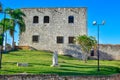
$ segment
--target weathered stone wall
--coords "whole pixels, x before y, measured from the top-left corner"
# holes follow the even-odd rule
[[[83,56],[80,46],[75,44],[70,44],[68,45],[61,50],[58,51],[59,54],[70,56],[80,59],[84,58],[83,57]]]
[[[53,51],[57,50],[60,53],[66,55],[70,55],[74,57],[76,57],[82,59],[82,56],[81,51],[78,45],[77,46],[73,44],[69,44],[68,41],[68,37],[74,36],[75,37],[79,35],[87,34],[87,21],[86,8],[25,8],[21,10],[26,14],[25,21],[26,26],[26,30],[20,37],[19,47],[20,46],[29,46],[39,50],[46,50]],[[118,60],[120,60],[120,45],[100,45],[100,59],[113,60],[113,59]],[[57,44],[56,39],[57,36],[63,36],[64,38],[64,42],[61,44]],[[32,42],[32,36],[34,35],[39,35],[39,42],[37,43]],[[43,23],[43,20],[44,16],[49,16],[50,18],[50,22],[48,23]],[[68,23],[68,16],[72,16],[70,15],[74,16],[74,23]],[[34,16],[38,16],[39,18],[39,23],[33,23],[33,18]],[[93,57],[97,59],[97,54]]]
[[[79,35],[87,34],[87,21],[86,8],[23,8],[25,9],[20,9],[26,14],[25,21],[26,26],[26,30],[20,37],[19,46],[30,46],[36,49],[41,50],[48,50],[52,51],[57,50],[61,50],[69,44],[68,41],[68,37],[72,37],[71,36],[75,37]],[[64,38],[64,43],[62,44],[57,44],[56,41],[56,37],[58,36],[63,36]],[[33,43],[32,40],[32,36],[35,35],[39,35],[39,42],[37,43]],[[43,23],[43,20],[44,16],[49,16],[50,18],[50,22],[48,23]],[[74,23],[68,23],[68,16],[74,16]],[[38,16],[39,18],[39,23],[33,23],[33,18],[34,16]]]
[[[101,61],[102,60],[120,60],[120,45],[116,45],[104,44],[100,44],[99,49],[99,53]],[[58,51],[62,54],[65,55],[69,55],[76,58],[83,59],[83,56],[85,55],[83,55],[79,45],[68,45],[67,47],[63,47],[65,48],[61,51]],[[92,59],[97,59],[97,52],[95,52],[93,57],[92,55],[91,57],[91,54],[89,54],[89,58]]]
[[[105,76],[65,76],[51,75],[0,75],[0,80],[120,80],[120,74],[115,74],[117,75]]]
[[[100,47],[100,59],[107,60],[120,60],[120,45],[116,45],[106,44],[101,44]]]

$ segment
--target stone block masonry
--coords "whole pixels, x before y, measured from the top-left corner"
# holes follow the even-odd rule
[[[34,48],[38,50],[42,50],[55,51],[60,51],[64,49],[66,47],[71,44],[73,44],[73,38],[79,35],[83,35],[83,34],[87,35],[87,8],[83,7],[85,8],[25,8],[21,9],[26,15],[26,17],[24,17],[25,22],[26,26],[26,31],[20,35],[19,46],[29,46]]]
[[[120,45],[116,45],[108,44],[101,44],[100,47],[100,59],[105,60],[120,60]]]
[[[77,45],[73,43],[74,37],[78,36],[79,35],[83,35],[83,34],[87,35],[87,8],[83,7],[79,7],[81,8],[26,8],[20,9],[26,14],[26,18],[25,16],[24,18],[26,26],[26,31],[20,35],[19,46],[26,46],[30,47],[34,49],[41,50],[45,50],[55,52],[53,51],[58,51],[58,53],[60,53],[64,55],[70,55],[77,58],[82,58],[82,53],[78,45]],[[107,60],[120,60],[120,46],[118,45],[100,45],[100,59]],[[95,58],[97,58],[96,55],[97,55],[96,53]]]
[[[0,75],[0,80],[120,80],[120,74],[113,75],[109,76],[65,76],[51,75],[53,74],[47,75],[32,75],[28,74],[30,75],[24,74],[20,75]]]
[[[99,53],[100,59],[101,60],[120,60],[120,45],[118,44],[119,45],[107,44],[100,44],[99,49],[99,51],[100,55]],[[90,56],[90,58],[95,59],[97,59],[97,50],[94,55],[95,56]],[[90,53],[90,55],[91,55],[91,54]]]

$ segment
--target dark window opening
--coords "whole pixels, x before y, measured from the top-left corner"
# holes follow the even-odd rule
[[[33,19],[33,23],[38,23],[39,21],[39,17],[38,16],[34,16]]]
[[[68,19],[68,23],[74,23],[74,16],[69,16]]]
[[[37,42],[35,43],[39,42],[39,36],[38,35],[34,35],[33,37],[32,35],[32,42]]]
[[[94,50],[91,50],[91,56],[94,56]]]
[[[58,36],[57,39],[57,43],[63,43],[64,41],[63,42],[63,37],[62,36]]]
[[[73,45],[74,41],[74,37],[69,37],[69,43],[72,43]]]
[[[49,16],[44,16],[44,23],[49,23]]]

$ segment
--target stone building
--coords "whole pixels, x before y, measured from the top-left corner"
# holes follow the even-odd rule
[[[27,15],[24,18],[26,26],[26,31],[20,35],[19,47],[22,46],[21,48],[25,48],[27,49],[30,47],[34,48],[38,50],[43,50],[54,51],[56,50],[60,53],[65,55],[69,55],[74,57],[82,59],[82,54],[80,48],[80,46],[73,43],[74,37],[85,34],[87,35],[87,8],[22,8],[24,9],[20,9]],[[105,60],[120,60],[120,45],[113,45],[101,44],[100,47],[100,59]],[[97,59],[97,53],[91,53],[93,54],[89,54],[89,57],[93,59]]]
[[[20,37],[19,46],[30,46],[36,49],[41,50],[47,50],[52,51],[56,50],[61,51],[67,49],[65,48],[70,48],[70,46],[74,46],[74,42],[73,44],[74,39],[76,36],[86,34],[87,36],[87,15],[86,8],[22,8],[24,9],[20,9],[26,14],[26,18],[25,16],[24,18],[26,26],[26,30]]]

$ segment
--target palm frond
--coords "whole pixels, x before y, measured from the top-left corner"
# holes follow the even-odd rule
[[[23,31],[24,33],[26,29],[25,25],[26,26],[24,22],[25,21],[19,21],[18,23],[20,31],[20,35]]]

